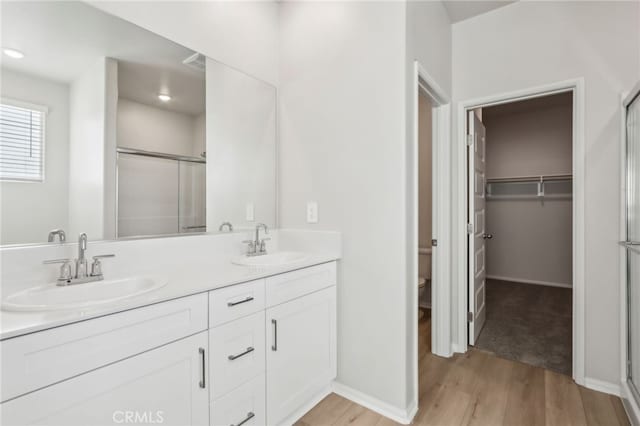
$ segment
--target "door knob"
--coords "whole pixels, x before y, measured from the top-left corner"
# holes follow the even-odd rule
[[[493,235],[491,234],[484,233],[483,235],[483,239],[492,239],[493,237]]]

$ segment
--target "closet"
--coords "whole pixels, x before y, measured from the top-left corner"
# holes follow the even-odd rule
[[[572,121],[573,101],[571,92],[559,94],[487,107],[475,112],[486,130],[484,191],[485,207],[485,262],[486,266],[485,299],[486,319],[485,324],[477,339],[476,346],[506,357],[571,375],[572,351],[573,209]]]

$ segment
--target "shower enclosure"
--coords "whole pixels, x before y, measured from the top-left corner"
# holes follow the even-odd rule
[[[622,243],[626,250],[627,320],[627,380],[634,398],[640,405],[640,265],[640,83],[625,103],[626,125],[626,238]]]
[[[123,148],[118,148],[117,238],[127,237],[174,234],[206,231],[205,192],[206,160],[202,158],[175,155]]]

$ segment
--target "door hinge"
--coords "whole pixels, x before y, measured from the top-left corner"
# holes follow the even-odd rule
[[[436,239],[432,239],[431,244],[433,247],[438,246],[438,240]]]
[[[467,146],[472,146],[474,141],[474,135],[470,134],[468,134],[466,138],[466,142]]]
[[[473,224],[469,223],[467,225],[467,233],[469,234],[473,234],[474,230],[474,228]]]
[[[474,318],[474,316],[472,312],[468,312],[467,315],[467,321],[469,322],[473,322]]]

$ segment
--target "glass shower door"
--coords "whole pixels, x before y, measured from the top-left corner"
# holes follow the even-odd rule
[[[627,180],[626,242],[627,284],[628,347],[628,359],[627,374],[629,383],[636,400],[640,403],[640,267],[640,93],[628,104],[626,112],[627,134],[626,138]]]
[[[179,167],[180,171],[179,181],[179,203],[180,207],[179,216],[180,233],[202,232],[206,232],[206,164],[180,161]]]

